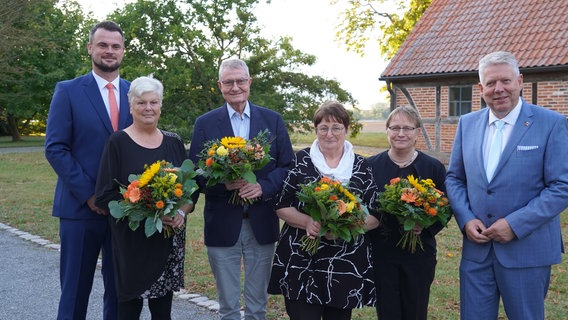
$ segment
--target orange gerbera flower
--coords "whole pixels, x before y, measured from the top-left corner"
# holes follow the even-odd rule
[[[427,211],[428,214],[432,216],[436,216],[437,215],[437,211],[436,208],[432,207],[430,207]]]
[[[139,200],[140,200],[141,193],[140,195],[140,189],[136,187],[129,190],[127,190],[129,202],[135,203]],[[125,195],[126,197],[126,194]]]
[[[401,180],[399,177],[396,177],[390,180],[390,185],[393,185],[397,183]]]
[[[212,158],[208,158],[205,163],[207,167],[211,167],[213,165],[214,161]]]
[[[339,211],[339,215],[341,216],[342,215],[346,212],[347,208],[347,206],[344,201],[340,200],[337,200],[336,203],[337,203],[337,207]]]
[[[156,202],[155,205],[157,209],[161,209],[164,208],[164,204],[165,205],[163,201],[161,200],[160,200]]]
[[[332,184],[333,182],[330,178],[326,177],[322,177],[320,181],[321,183],[326,184]]]
[[[412,203],[416,202],[416,201],[418,197],[413,193],[409,191],[407,191],[401,194],[401,200],[408,203]]]
[[[139,180],[135,180],[133,181],[129,184],[128,189],[134,188],[138,187],[140,181]]]
[[[179,198],[183,195],[183,190],[180,188],[176,188],[173,193],[175,194],[173,195]]]
[[[329,198],[329,200],[330,200],[334,201],[338,199],[339,198],[335,195],[331,195]]]

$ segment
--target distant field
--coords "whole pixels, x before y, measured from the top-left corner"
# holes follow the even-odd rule
[[[373,132],[384,133],[386,132],[385,125],[386,120],[361,120],[363,121],[359,121],[363,124],[363,128],[362,132]]]

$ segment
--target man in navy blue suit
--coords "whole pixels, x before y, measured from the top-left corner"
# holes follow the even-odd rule
[[[124,128],[132,123],[127,96],[130,83],[119,78],[119,70],[124,54],[124,38],[123,31],[115,22],[103,21],[93,27],[90,32],[87,48],[92,61],[92,72],[74,79],[57,83],[50,107],[47,124],[45,147],[46,158],[58,176],[54,197],[53,216],[59,217],[61,246],[60,267],[61,294],[57,319],[85,319],[95,271],[99,254],[102,249],[102,272],[105,290],[104,296],[103,319],[117,319],[117,304],[108,221],[104,211],[95,205],[95,185],[100,158],[105,142],[111,133]],[[110,119],[114,103],[115,111],[113,115],[115,129]]]
[[[445,184],[455,218],[463,234],[463,245],[460,269],[460,319],[497,319],[500,297],[509,320],[541,320],[545,318],[544,302],[548,289],[551,273],[551,265],[561,263],[561,254],[564,250],[560,225],[560,214],[568,205],[568,128],[565,116],[551,110],[531,104],[522,99],[523,78],[515,58],[511,53],[501,51],[487,54],[479,63],[480,92],[488,107],[460,117]]]
[[[224,105],[199,117],[196,121],[189,153],[190,159],[197,163],[197,157],[206,141],[229,136],[239,136],[247,139],[255,137],[261,130],[269,129],[272,139],[270,153],[273,160],[261,170],[256,171],[257,183],[251,184],[241,179],[205,188],[203,179],[198,182],[205,195],[204,221],[204,233],[210,265],[216,281],[221,317],[225,320],[240,320],[240,298],[241,288],[240,283],[241,260],[243,260],[245,277],[244,291],[245,301],[245,318],[258,320],[266,318],[267,290],[275,244],[279,233],[279,222],[270,201],[280,189],[293,157],[293,151],[287,130],[281,116],[273,111],[253,104],[248,101],[252,81],[247,65],[240,59],[230,59],[222,62],[220,67],[218,85],[226,102]],[[247,199],[261,198],[250,206],[232,205],[228,202],[230,195],[237,188],[241,197]]]

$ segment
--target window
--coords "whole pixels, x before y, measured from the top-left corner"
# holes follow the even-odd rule
[[[460,86],[458,87],[449,87],[449,116],[454,117],[458,117],[465,114],[471,112],[472,104],[472,86]]]

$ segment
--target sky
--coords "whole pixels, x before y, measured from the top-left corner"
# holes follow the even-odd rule
[[[370,109],[373,104],[379,102],[386,102],[386,95],[379,92],[380,87],[384,86],[384,82],[377,80],[387,64],[380,55],[376,43],[368,43],[364,57],[349,51],[335,40],[336,26],[339,21],[340,6],[336,5],[330,5],[328,0],[272,0],[270,4],[261,4],[255,9],[258,21],[260,23],[263,36],[270,39],[276,39],[280,36],[290,36],[295,48],[317,57],[317,62],[308,72],[313,75],[318,75],[328,79],[336,79],[359,103],[358,107],[362,109]],[[101,19],[118,7],[118,0],[100,0],[96,1],[84,0],[79,0],[86,11],[92,11],[97,19]],[[132,2],[132,0],[120,1],[121,5],[126,2]]]

